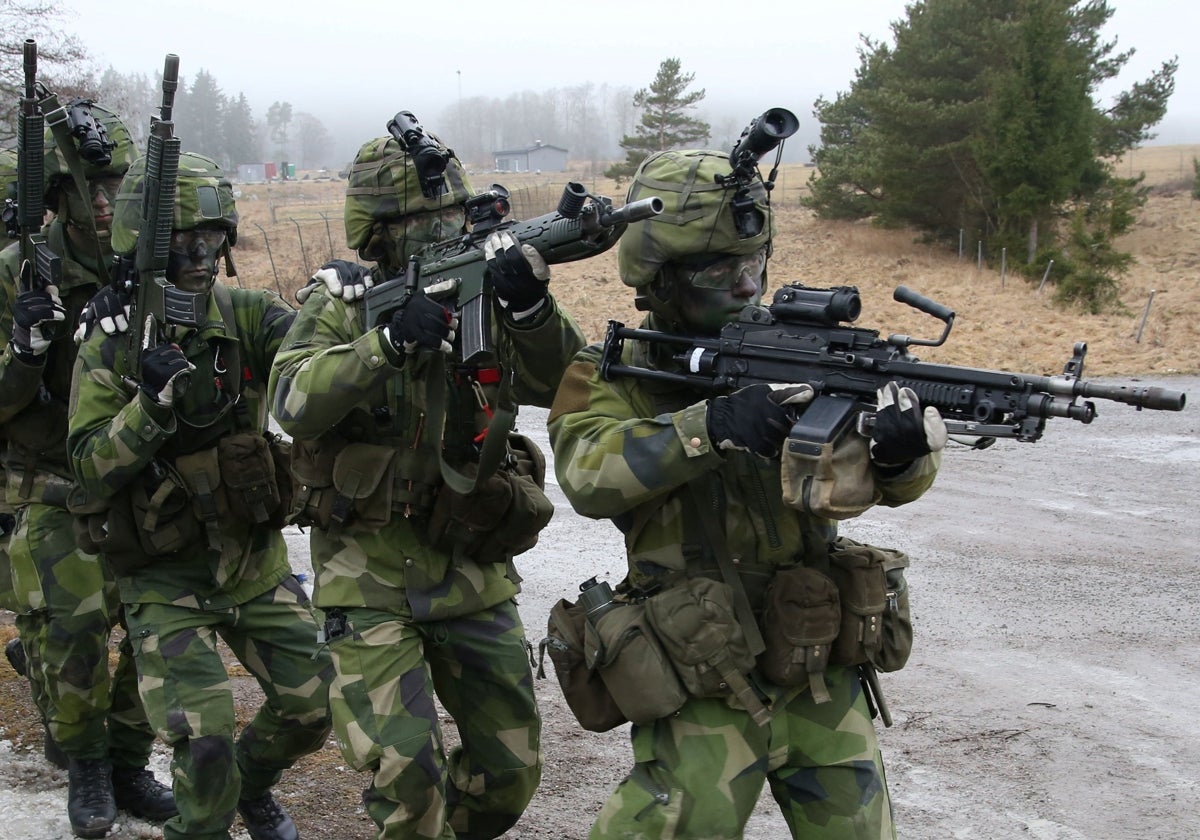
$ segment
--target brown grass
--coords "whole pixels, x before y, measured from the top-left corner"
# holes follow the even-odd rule
[[[1136,263],[1122,283],[1121,310],[1096,316],[1054,304],[1051,286],[1038,293],[1038,281],[986,268],[978,271],[972,253],[960,261],[955,252],[920,244],[912,231],[884,231],[868,224],[823,222],[798,206],[810,169],[796,163],[782,168],[775,197],[781,227],[770,269],[771,285],[799,281],[811,286],[856,285],[861,291],[865,309],[858,326],[935,338],[940,323],[890,299],[895,286],[903,284],[956,310],[956,325],[946,346],[919,354],[926,360],[1043,374],[1060,372],[1077,340],[1090,344],[1086,376],[1163,375],[1200,372],[1200,207],[1188,191],[1192,155],[1200,155],[1200,146],[1167,146],[1136,150],[1130,158],[1149,183],[1164,187],[1151,197],[1135,229],[1118,244],[1135,255]],[[244,186],[238,203],[243,219],[236,255],[243,284],[278,289],[288,300],[314,269],[332,257],[354,259],[345,249],[341,220],[342,182],[296,182]],[[590,260],[553,267],[555,297],[577,318],[590,340],[600,340],[609,318],[634,324],[640,317],[632,307],[632,292],[619,282],[614,249]],[[553,209],[567,176],[581,181],[593,192],[623,200],[624,191],[609,180],[578,172],[565,175],[473,175],[477,191],[499,178],[511,190],[517,217],[528,218]],[[1116,163],[1118,173],[1131,164],[1128,158]]]

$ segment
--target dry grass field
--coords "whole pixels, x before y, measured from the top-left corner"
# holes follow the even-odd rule
[[[1055,304],[1050,285],[1039,294],[1037,281],[991,268],[978,269],[972,247],[961,261],[956,252],[920,244],[912,231],[881,230],[867,223],[822,222],[798,205],[811,169],[798,164],[782,168],[774,200],[779,210],[779,234],[770,270],[772,285],[798,281],[812,286],[856,285],[864,297],[864,312],[858,326],[932,337],[940,330],[938,322],[890,299],[895,286],[903,284],[956,310],[956,325],[946,346],[924,351],[925,360],[1043,374],[1060,372],[1076,340],[1089,342],[1087,376],[1184,373],[1200,371],[1200,203],[1191,198],[1192,156],[1200,156],[1200,145],[1141,148],[1116,164],[1120,174],[1143,172],[1155,190],[1135,229],[1119,244],[1137,258],[1122,284],[1122,310],[1095,316]],[[341,211],[343,181],[302,181],[240,186],[241,238],[235,252],[242,284],[278,289],[287,299],[328,258],[354,258],[344,247]],[[594,341],[602,337],[608,318],[636,323],[631,292],[619,282],[614,249],[590,260],[553,267],[553,292]],[[624,190],[609,180],[578,172],[564,174],[475,174],[471,180],[478,191],[497,179],[511,190],[516,217],[527,218],[552,210],[568,177],[580,180],[593,192],[623,201]]]

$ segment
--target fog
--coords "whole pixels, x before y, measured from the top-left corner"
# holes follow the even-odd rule
[[[208,70],[227,97],[245,93],[259,122],[275,100],[320,118],[335,140],[337,161],[348,161],[362,141],[384,133],[386,121],[399,109],[412,110],[430,129],[447,132],[455,108],[478,97],[502,99],[523,91],[543,92],[587,84],[633,90],[650,84],[662,59],[676,56],[707,95],[695,113],[714,126],[743,125],[769,107],[789,107],[801,120],[800,132],[786,146],[787,160],[807,160],[806,146],[817,141],[818,125],[811,113],[814,100],[848,90],[859,62],[860,35],[889,41],[891,22],[905,17],[905,0],[844,0],[838,3],[738,3],[698,0],[685,4],[611,0],[607,2],[397,3],[351,0],[317,5],[269,0],[204,5],[191,0],[65,0],[64,26],[84,40],[100,72],[107,67],[154,78],[168,52],[179,54],[181,76],[190,81],[200,69]],[[1116,11],[1106,34],[1122,49],[1137,49],[1121,76],[1100,93],[1102,100],[1146,77],[1174,55],[1181,61],[1169,112],[1157,129],[1156,143],[1190,143],[1200,141],[1200,6],[1155,0],[1111,0]],[[552,137],[513,138],[512,143],[556,142]]]

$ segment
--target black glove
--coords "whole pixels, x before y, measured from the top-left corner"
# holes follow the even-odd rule
[[[940,451],[945,445],[948,431],[937,409],[931,406],[921,410],[916,394],[911,388],[902,388],[895,382],[890,382],[877,391],[877,407],[870,449],[872,459],[881,466],[898,466],[905,465],[933,451]]]
[[[458,321],[452,310],[436,302],[422,292],[412,296],[406,305],[394,313],[385,331],[386,338],[398,352],[414,353],[423,348],[451,352]]]
[[[484,243],[484,253],[496,296],[514,318],[527,316],[537,310],[548,294],[549,268],[540,253],[530,245],[523,245],[507,231],[500,231],[490,235]]]
[[[110,285],[103,288],[89,300],[80,314],[78,325],[74,337],[77,344],[87,340],[97,323],[105,334],[110,336],[125,332],[128,328],[131,303],[131,298],[128,292],[117,289]]]
[[[362,298],[367,290],[373,286],[374,282],[369,268],[360,264],[344,260],[333,260],[328,262],[311,277],[307,285],[296,291],[296,299],[302,305],[319,283],[323,283],[331,296],[350,302]]]
[[[159,405],[171,407],[176,399],[185,392],[190,378],[190,373],[196,369],[188,360],[177,344],[160,344],[154,347],[142,350],[140,359],[142,379],[139,387]]]
[[[48,286],[44,288],[20,292],[13,303],[13,325],[11,341],[17,354],[27,360],[42,356],[48,349],[53,338],[53,331],[57,323],[65,320],[66,314],[55,287]]]
[[[806,384],[758,384],[743,388],[727,396],[715,398],[709,402],[706,418],[706,424],[709,437],[719,449],[745,451],[768,458],[777,456],[797,414],[796,408],[811,401],[814,394],[813,388]]]

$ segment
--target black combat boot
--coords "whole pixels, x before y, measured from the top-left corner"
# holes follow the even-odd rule
[[[239,799],[237,809],[242,818],[251,840],[299,840],[298,832],[290,816],[275,800],[270,791],[254,799]]]
[[[19,637],[14,637],[6,643],[4,651],[6,657],[11,666],[17,674],[23,677],[27,675],[27,657],[21,641]]]
[[[111,779],[111,766],[107,759],[71,759],[68,774],[68,814],[73,834],[81,838],[103,838],[111,828],[117,815]]]
[[[157,781],[152,772],[146,768],[131,768],[113,767],[112,784],[115,801],[117,808],[140,818],[156,822],[161,822],[177,814],[178,810],[171,788]]]

